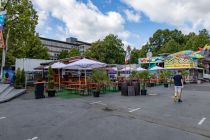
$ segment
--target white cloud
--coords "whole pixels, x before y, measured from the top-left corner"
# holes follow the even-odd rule
[[[190,31],[196,31],[203,28],[210,29],[210,10],[209,6],[210,4],[210,0],[158,0],[120,0],[122,1],[134,9],[139,12],[142,12],[149,17],[151,21],[163,23],[167,23],[175,26],[180,29],[182,29],[189,32]]]
[[[74,0],[33,0],[33,2],[38,10],[43,12],[39,12],[41,13],[46,13],[46,14],[63,22],[65,26],[64,29],[68,29],[65,33],[68,33],[69,36],[74,36],[81,40],[86,41],[94,41],[102,38],[107,35],[111,33],[116,34],[125,40],[129,37],[130,33],[126,31],[124,26],[125,22],[125,21],[121,15],[117,12],[112,11],[105,13],[103,13],[89,0],[87,4],[84,3],[80,1]],[[48,16],[45,17],[41,14],[38,15],[42,18],[40,18],[39,23],[39,27],[44,26],[47,21],[50,17]],[[59,26],[60,31],[58,31],[58,33],[62,33],[60,27]],[[66,34],[66,37],[68,37]]]
[[[124,11],[126,15],[128,20],[132,22],[139,22],[140,18],[140,14],[136,13],[133,11],[127,9],[127,10]]]

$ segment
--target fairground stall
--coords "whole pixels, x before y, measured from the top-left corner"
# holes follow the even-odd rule
[[[205,46],[204,48],[200,50],[200,52],[204,57],[201,61],[202,66],[204,69],[204,78],[210,80],[210,46]]]
[[[203,79],[203,75],[204,69],[198,65],[201,59],[205,58],[204,57],[200,52],[195,52],[191,50],[185,50],[187,51],[183,51],[173,54],[169,55],[165,60],[164,63],[164,68],[170,71],[171,71],[172,75],[175,75],[177,71],[181,70],[186,73],[184,75],[186,81],[189,82],[195,82],[199,81]]]

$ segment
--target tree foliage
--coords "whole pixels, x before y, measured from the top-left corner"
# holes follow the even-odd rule
[[[72,48],[69,52],[69,56],[71,57],[80,56],[80,53],[78,49],[76,48]]]
[[[31,0],[20,0],[16,1],[12,0],[9,0],[6,6],[7,14],[6,21],[5,19],[4,37],[9,39],[8,40],[8,47],[7,45],[8,50],[6,59],[7,65],[13,65],[15,62],[15,58],[32,58],[47,59],[48,57],[47,48],[43,47],[43,46],[39,38],[36,34],[35,28],[38,23],[38,17],[37,13],[33,7]]]
[[[198,34],[194,33],[193,32],[186,35],[185,36],[182,32],[175,29],[176,30],[169,30],[167,29],[163,30],[157,30],[149,40],[147,44],[141,47],[143,48],[140,51],[140,56],[142,57],[146,57],[146,54],[150,48],[151,52],[152,50],[153,56],[157,56],[158,54],[165,53],[173,53],[185,50],[194,50],[194,51],[198,50],[199,47],[203,47],[207,44],[210,44],[210,36],[207,30],[205,29],[201,30]]]
[[[68,50],[62,50],[58,56],[59,60],[60,59],[68,58],[69,57],[69,53]]]
[[[80,56],[80,53],[78,49],[77,48],[74,48],[70,49],[70,51],[66,50],[62,50],[58,57],[60,58],[58,59],[63,59],[77,56]]]
[[[88,57],[94,58],[105,63],[112,64],[123,64],[125,59],[125,52],[123,48],[124,45],[123,44],[121,40],[116,36],[112,34],[111,34],[107,36],[102,40],[99,40],[93,43],[91,47],[86,51],[85,56]]]
[[[130,64],[137,64],[138,62],[139,57],[140,59],[140,51],[138,49],[134,48],[131,52]]]

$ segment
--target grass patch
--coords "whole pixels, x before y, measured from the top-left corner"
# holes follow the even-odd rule
[[[59,97],[65,99],[72,99],[79,98],[83,97],[83,96],[76,94],[69,92],[71,91],[63,90],[65,91],[61,91],[56,93],[56,97]]]

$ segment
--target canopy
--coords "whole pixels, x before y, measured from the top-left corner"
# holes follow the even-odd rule
[[[194,52],[191,50],[187,50],[179,52],[169,55],[167,58],[176,57],[189,58],[190,58],[190,55]]]
[[[65,65],[67,66],[63,68],[68,69],[72,69],[81,70],[85,70],[85,84],[87,84],[86,71],[87,70],[93,69],[95,68],[99,68],[106,67],[106,64],[104,63],[102,63],[98,61],[88,59],[84,58],[83,59],[76,61],[72,63]]]
[[[84,58],[82,59],[77,61],[66,65],[64,68],[65,69],[71,69],[86,70],[90,69],[99,68],[106,67],[106,64],[104,63],[102,63],[98,61],[88,59]]]
[[[65,65],[67,64],[60,63],[62,62],[57,62],[51,65],[52,70],[53,69],[61,69],[67,66]],[[47,69],[50,68],[48,67],[50,66],[47,66],[43,68]]]
[[[146,69],[140,67],[135,70],[136,71],[145,71]]]
[[[51,65],[52,69],[60,69],[66,66],[67,65],[60,62],[57,62]]]
[[[162,67],[156,66],[149,69],[150,70],[164,70],[164,68]]]
[[[179,52],[169,55],[167,58],[177,57],[181,58],[179,57],[186,59],[192,58],[195,59],[199,59],[204,58],[203,54],[202,53],[204,52],[200,51],[195,51],[197,52],[190,50],[187,50]]]
[[[130,67],[126,67],[120,70],[121,72],[128,71],[134,71],[135,69]]]
[[[197,52],[193,52],[190,56],[191,58],[198,59],[204,58],[203,54],[202,56],[202,51],[195,51]]]

